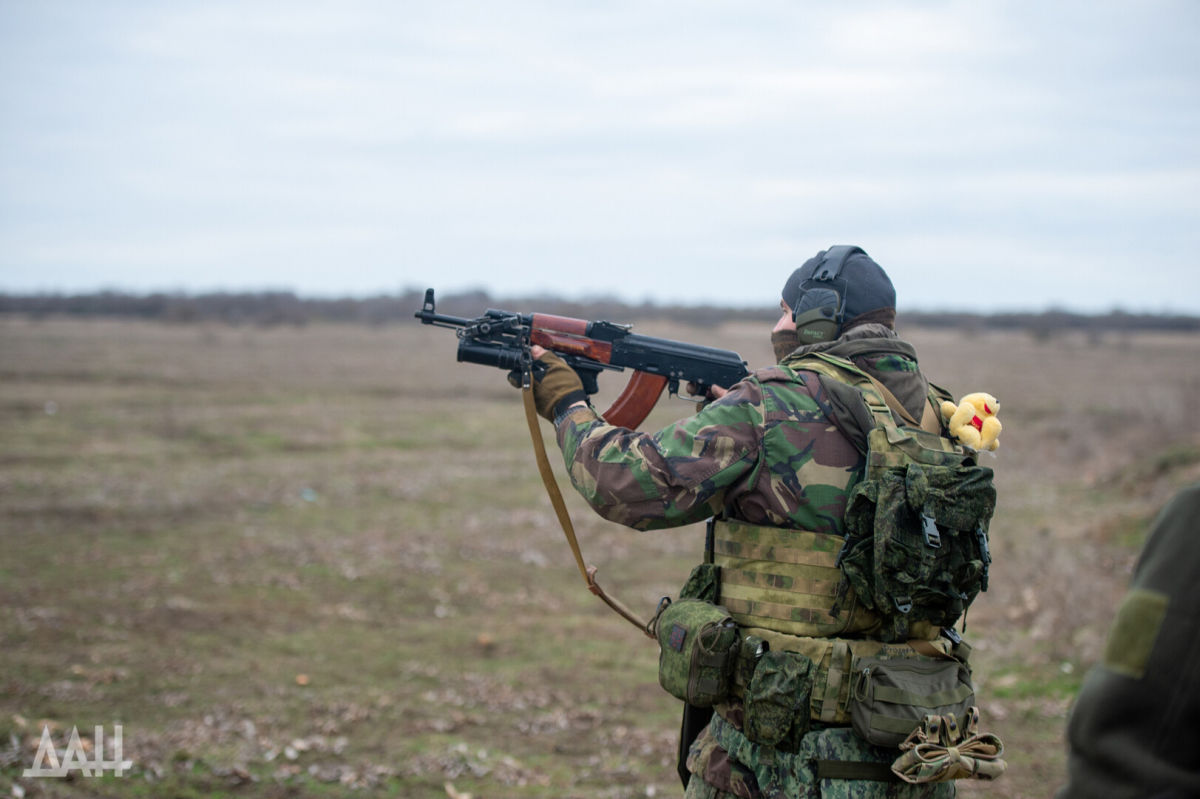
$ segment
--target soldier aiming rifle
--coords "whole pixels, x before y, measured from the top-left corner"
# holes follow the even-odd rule
[[[512,369],[514,383],[526,389],[527,409],[552,422],[572,483],[600,516],[642,531],[708,521],[703,558],[674,602],[665,601],[645,630],[660,643],[660,684],[685,702],[679,767],[688,797],[953,797],[958,777],[996,778],[1004,769],[999,739],[978,732],[968,647],[954,627],[988,579],[987,525],[996,502],[989,469],[977,465],[975,452],[950,439],[939,408],[950,397],[921,374],[915,350],[895,335],[895,290],[885,271],[858,246],[836,246],[817,254],[789,276],[781,292],[780,315],[770,335],[778,364],[748,373],[737,354],[635,336],[622,326],[491,311],[474,321],[438,316],[428,295],[422,321],[460,328],[460,359]],[[685,383],[706,401],[695,414],[653,433],[634,430],[666,385],[675,395]],[[650,385],[634,401],[626,395],[602,415],[589,404],[598,370],[631,367]],[[600,590],[572,540],[578,564],[592,590],[641,627],[635,616]],[[498,322],[510,339],[482,343]],[[654,353],[636,361],[630,349]]]

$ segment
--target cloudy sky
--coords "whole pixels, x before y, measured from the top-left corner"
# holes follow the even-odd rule
[[[399,291],[408,287],[485,288],[501,296],[537,292],[671,302],[773,303],[787,274],[815,251],[834,243],[859,243],[892,273],[902,308],[1200,310],[1200,4],[1192,0],[826,3],[693,0],[438,2],[150,0],[0,0],[0,291],[283,289],[319,296]]]

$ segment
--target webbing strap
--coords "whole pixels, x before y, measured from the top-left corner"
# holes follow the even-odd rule
[[[871,694],[874,699],[883,702],[912,706],[937,707],[950,706],[962,701],[974,695],[974,691],[970,686],[960,683],[956,688],[925,694],[889,686],[875,685],[871,686]]]
[[[855,780],[867,780],[883,782],[902,782],[900,778],[892,772],[890,764],[858,761],[816,760],[817,779]]]
[[[836,640],[831,649],[829,666],[826,677],[825,689],[821,701],[819,720],[825,723],[833,723],[838,715],[838,700],[843,681],[846,661],[850,653],[849,645],[845,641]]]
[[[906,644],[919,654],[942,660],[951,660],[966,663],[967,657],[959,658],[952,652],[948,653],[935,646],[932,641],[917,639],[909,639]]]
[[[904,407],[890,390],[881,382],[867,373],[867,377],[893,412],[897,414],[904,421],[913,426],[920,427],[920,422],[916,420],[910,412]]]
[[[831,547],[824,551],[801,547],[804,543],[802,536],[813,536],[802,531],[796,531],[799,545],[790,547],[768,543],[760,545],[752,542],[715,541],[715,561],[727,566],[738,566],[748,562],[814,567],[807,570],[808,574],[815,576],[827,576],[837,569],[838,548]],[[828,539],[835,540],[840,548],[842,541],[840,536],[828,535]],[[793,571],[804,572],[804,568]]]
[[[722,565],[722,581],[724,585],[734,585],[766,589],[787,594],[807,595],[826,598],[830,601],[823,606],[827,611],[836,595],[840,582],[840,572],[836,575],[828,575],[829,579],[824,579],[738,568],[734,566]]]
[[[922,407],[922,417],[919,421],[907,410],[890,389],[884,384],[848,359],[841,358],[823,353],[813,353],[817,358],[793,365],[797,368],[809,369],[846,382],[847,373],[861,379],[865,378],[883,401],[888,409],[907,424],[936,435],[941,435],[941,424],[929,395],[925,397]],[[886,425],[888,421],[880,418],[876,408],[868,401],[868,407],[880,422]],[[814,368],[814,362],[831,368]],[[861,382],[856,387],[862,392],[864,386]],[[844,374],[835,374],[839,370]]]
[[[729,566],[745,561],[758,561],[820,567],[810,573],[826,575],[836,571],[838,555],[843,543],[841,535],[736,523],[722,525],[714,542],[714,553]]]
[[[532,385],[526,385],[522,391],[527,422],[529,427],[537,465],[548,495],[581,574],[589,590],[611,608],[653,640],[657,640],[650,628],[652,622],[643,623],[620,601],[606,593],[596,580],[597,569],[593,566],[586,566],[581,552],[570,516],[550,464],[540,427],[533,395]]]
[[[899,718],[887,716],[879,713],[870,713],[868,727],[873,730],[906,737],[916,728],[919,723],[915,718]]]
[[[935,410],[932,398],[928,397],[922,406],[923,410],[920,426],[924,431],[937,435],[942,435],[942,424],[939,416],[939,412]]]
[[[871,375],[867,375],[890,409],[897,413],[902,419],[912,425],[932,434],[939,435],[941,431],[937,414],[934,410],[927,395],[922,405],[922,419],[918,422],[886,386]]]

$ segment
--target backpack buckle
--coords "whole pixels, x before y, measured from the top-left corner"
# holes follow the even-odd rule
[[[934,517],[926,510],[923,514],[923,531],[926,545],[935,549],[941,547],[941,537]]]
[[[943,627],[940,632],[941,635],[951,642],[952,646],[957,646],[961,644],[963,640],[960,634],[952,627]]]

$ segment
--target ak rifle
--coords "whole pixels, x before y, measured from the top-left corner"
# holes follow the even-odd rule
[[[670,395],[678,397],[681,383],[699,398],[707,395],[711,386],[730,387],[748,375],[745,361],[735,352],[632,333],[631,325],[586,320],[541,313],[521,314],[488,308],[481,317],[470,319],[441,314],[436,311],[434,288],[427,289],[422,309],[414,315],[425,324],[456,329],[459,341],[457,361],[497,367],[509,371],[533,371],[536,377],[542,365],[531,359],[530,349],[533,344],[555,352],[580,376],[586,394],[597,393],[599,372],[633,370],[629,381],[612,406],[602,415],[609,423],[634,430],[649,414],[666,388]]]

